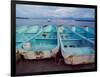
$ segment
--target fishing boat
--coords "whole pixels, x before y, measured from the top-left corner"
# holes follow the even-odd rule
[[[74,26],[74,31],[72,27],[72,31],[73,31],[80,35],[80,36],[84,36],[83,37],[90,40],[94,42],[95,38],[95,35],[93,33],[93,28],[92,31],[89,27],[88,30],[88,31],[83,28],[79,26]]]
[[[43,27],[41,31],[33,38],[29,39],[29,40],[24,42],[24,43],[19,46],[23,48],[20,49],[21,54],[23,55],[25,59],[41,59],[54,57],[58,51],[59,47],[59,44],[57,38],[57,30],[56,26],[52,25],[48,25],[44,27]]]
[[[94,34],[95,34],[95,28],[93,27],[87,26],[83,26],[83,29],[88,32]]]
[[[95,28],[94,27],[84,26],[84,30],[88,33],[90,34],[86,36],[89,36],[93,38],[89,38],[94,41],[95,39]]]
[[[28,26],[24,25],[25,26],[16,26],[16,33],[21,33],[25,32],[26,29],[27,31]]]
[[[67,64],[72,64],[73,65],[78,64],[93,63],[94,63],[94,55],[95,51],[94,50],[94,44],[88,40],[80,36],[79,36],[72,31],[68,28],[63,26],[62,26],[58,28],[59,36],[60,43],[61,45],[61,53],[64,59],[64,62]]]
[[[27,26],[23,27],[25,26],[21,27],[23,26],[17,27],[16,34],[16,51],[21,49],[21,45],[26,41],[34,37],[39,31],[40,30],[42,29],[38,26],[36,25],[34,26],[28,26],[30,27]]]

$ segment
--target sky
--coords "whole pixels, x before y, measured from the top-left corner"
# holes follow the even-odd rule
[[[16,17],[22,17],[37,18],[44,18],[42,17],[51,18],[70,18],[68,17],[76,18],[94,18],[95,12],[95,10],[91,8],[92,9],[88,8],[83,8],[69,7],[62,7],[52,6],[48,6],[34,5],[29,5],[21,4],[17,4],[16,7]]]

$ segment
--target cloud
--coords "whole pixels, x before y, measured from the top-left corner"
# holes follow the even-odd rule
[[[61,17],[94,17],[94,9],[90,9],[82,8],[78,8],[66,7],[62,7],[60,8],[56,10],[55,10],[54,14],[56,14],[56,16]]]
[[[50,6],[52,7],[47,6],[33,5],[25,5],[17,4],[16,7],[16,16],[21,17],[40,17],[38,18],[43,17],[61,17],[59,18],[68,17],[72,17],[77,18],[84,17],[82,18],[89,17],[90,19],[90,17],[94,18],[95,11],[94,10],[94,9],[85,8],[81,8],[69,7],[62,7]]]

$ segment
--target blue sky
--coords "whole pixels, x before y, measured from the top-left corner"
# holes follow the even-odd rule
[[[67,7],[60,7],[50,6],[52,7],[47,6],[33,5],[29,5],[17,4],[16,7],[16,17],[24,17],[37,18],[48,17],[49,18],[50,17],[55,18],[53,17],[58,18],[65,18],[69,17],[78,18],[94,18],[95,12],[95,10],[94,9],[86,8],[81,8]]]

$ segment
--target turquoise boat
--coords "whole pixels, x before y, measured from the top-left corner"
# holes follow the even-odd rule
[[[83,28],[78,26],[76,26],[74,32],[75,32],[85,38],[90,40],[90,41],[94,42],[95,38],[95,36],[90,29],[89,27],[89,31],[87,31]],[[72,31],[73,31],[73,30],[72,29]]]
[[[66,27],[62,26],[58,28],[59,35],[59,39],[61,47],[61,52],[64,59],[64,62],[67,64],[74,64],[72,65],[78,64],[89,63],[93,63],[94,61],[94,55],[95,51],[94,50],[94,46],[91,41],[88,40],[80,36],[75,33],[70,29]]]
[[[20,51],[20,52],[24,57],[26,59],[41,59],[54,57],[58,51],[59,47],[59,42],[57,38],[58,37],[57,30],[56,26],[54,25],[49,25],[42,27],[42,29],[35,37],[28,40],[22,44],[20,44],[20,48],[21,47],[19,51]]]
[[[88,26],[84,26],[83,29],[88,32],[94,34],[95,34],[95,28],[93,27]]]
[[[26,31],[28,27],[29,26],[24,26],[26,25],[22,26],[16,26],[16,33],[22,33]]]
[[[86,35],[91,37],[93,38],[89,38],[94,41],[95,39],[95,28],[93,27],[86,27],[85,30],[85,31],[90,34]]]
[[[28,26],[30,27],[24,26],[26,27],[22,26],[17,28],[16,35],[16,48],[20,48],[20,44],[22,44],[22,43],[27,41],[35,36],[41,29],[42,28],[36,25],[34,26]]]

